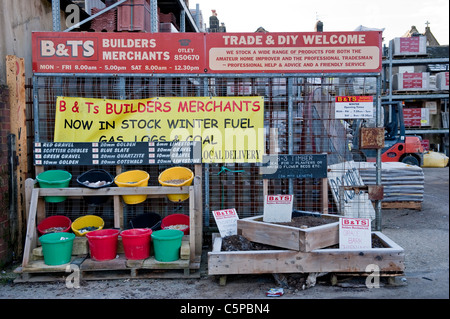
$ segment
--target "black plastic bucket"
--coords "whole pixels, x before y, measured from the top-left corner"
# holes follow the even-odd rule
[[[111,187],[114,182],[114,178],[111,174],[104,170],[100,169],[92,169],[82,174],[82,175],[78,176],[77,181],[80,186],[86,187],[92,189],[97,189],[107,187]],[[83,198],[87,204],[94,205],[99,205],[104,203],[111,197],[107,196],[84,196]],[[104,183],[98,183],[100,182],[106,182]]]
[[[129,222],[130,226],[130,228],[149,228],[153,230],[154,231],[159,230],[161,225],[161,220],[162,220],[160,215],[156,213],[146,213],[135,217]]]

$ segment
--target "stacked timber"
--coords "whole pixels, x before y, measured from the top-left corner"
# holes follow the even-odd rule
[[[383,202],[415,202],[420,203],[423,201],[424,191],[424,175],[423,170],[420,166],[410,165],[399,162],[382,162],[381,183],[383,185],[384,195]],[[358,162],[360,175],[363,180],[365,185],[376,185],[376,174],[375,163]]]

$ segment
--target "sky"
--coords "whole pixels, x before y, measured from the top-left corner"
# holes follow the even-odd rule
[[[384,40],[383,44],[388,45],[390,40],[404,35],[414,24],[420,33],[424,33],[427,20],[433,34],[441,45],[449,45],[449,0],[344,0],[338,1],[332,0],[199,0],[189,0],[189,8],[195,8],[198,3],[205,23],[209,26],[209,19],[212,9],[216,10],[219,21],[225,23],[227,32],[254,32],[260,26],[270,32],[313,32],[317,19],[323,22],[324,31],[353,31],[361,25],[371,28],[384,29],[383,36]]]

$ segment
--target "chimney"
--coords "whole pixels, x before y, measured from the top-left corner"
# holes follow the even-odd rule
[[[318,32],[323,32],[323,24],[319,19],[316,23],[315,27],[315,31]]]

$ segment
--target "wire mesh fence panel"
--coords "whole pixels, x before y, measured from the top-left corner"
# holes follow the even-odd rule
[[[327,154],[327,166],[353,161],[351,119],[336,119],[335,114],[335,96],[374,95],[376,91],[376,77],[355,78],[337,77],[281,77],[245,76],[227,77],[213,76],[209,77],[139,76],[36,76],[33,82],[34,113],[35,139],[40,142],[54,142],[56,101],[58,96],[129,100],[156,97],[193,97],[208,96],[215,97],[264,96],[264,130],[266,154]],[[263,214],[264,181],[260,171],[261,163],[214,163],[203,165],[204,193],[204,228],[216,227],[211,211],[235,207],[240,218]],[[333,194],[332,189],[323,186],[327,181],[320,178],[298,178],[294,179],[271,179],[267,181],[267,194],[294,194],[294,210],[319,212],[325,209],[332,213],[339,213],[342,203]],[[101,215],[108,226],[112,226],[114,216],[112,199],[99,207],[88,205],[81,199],[69,199],[62,205],[47,204],[47,215],[63,213],[73,219],[89,213]],[[150,211],[164,216],[175,212],[188,214],[189,202],[173,203],[164,198],[150,198],[140,205],[124,205],[124,226],[134,217]],[[121,166],[121,171],[134,170],[144,170],[150,174],[149,186],[158,186],[158,175],[170,166],[164,165]],[[93,166],[70,166],[56,167],[71,172],[73,176],[71,186],[77,186],[75,178],[90,169],[101,168],[116,176],[116,166]],[[49,165],[45,170],[57,168]],[[186,165],[193,170],[193,166]]]

